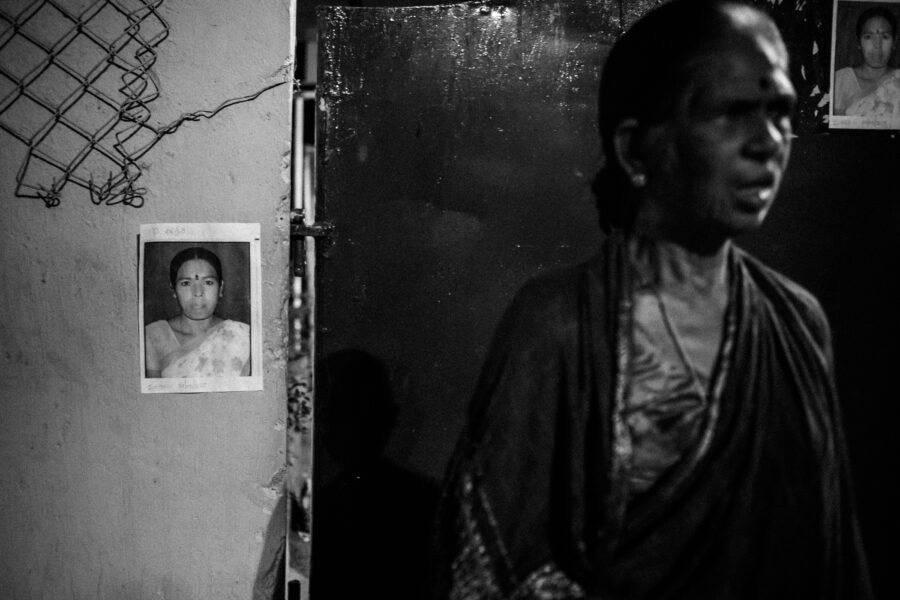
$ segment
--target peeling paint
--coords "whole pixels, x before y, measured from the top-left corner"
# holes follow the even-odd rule
[[[266,485],[261,487],[267,490],[280,489],[282,486],[285,478],[286,472],[286,466],[281,466],[272,476],[269,481]]]
[[[269,78],[279,78],[286,82],[292,82],[295,66],[293,55],[287,55],[284,59],[280,67],[270,74]]]
[[[281,178],[284,183],[290,184],[292,179],[292,153],[290,148],[282,154],[281,165]]]

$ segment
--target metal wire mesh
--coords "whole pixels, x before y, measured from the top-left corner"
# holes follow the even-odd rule
[[[249,96],[228,100],[214,110],[189,113],[164,126],[152,126],[150,104],[159,97],[159,84],[151,70],[157,59],[156,48],[169,35],[169,26],[157,11],[164,0],[4,0],[0,5],[0,45],[0,127],[27,147],[27,154],[16,176],[15,196],[42,199],[48,207],[59,205],[61,190],[70,182],[87,189],[94,204],[142,206],[146,190],[136,185],[143,172],[137,161],[165,136],[175,132],[183,122],[209,118],[228,106],[254,99],[262,93],[285,82],[274,83]]]

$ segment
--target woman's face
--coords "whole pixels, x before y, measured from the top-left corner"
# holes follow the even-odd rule
[[[673,119],[650,131],[645,141],[649,150],[647,200],[672,239],[697,243],[712,242],[757,228],[763,221],[777,193],[788,160],[791,140],[791,116],[796,96],[787,72],[787,58],[782,47],[767,34],[758,31],[735,30],[695,63],[692,78]]]
[[[863,25],[860,36],[859,47],[862,53],[865,65],[877,69],[885,68],[891,56],[894,43],[894,33],[888,21],[880,16],[875,16],[868,19]]]
[[[207,261],[200,259],[191,259],[182,264],[178,271],[175,282],[175,293],[183,315],[191,320],[205,320],[213,316],[222,292],[222,283],[219,279],[214,268]]]

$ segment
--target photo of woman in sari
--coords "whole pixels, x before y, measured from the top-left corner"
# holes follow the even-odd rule
[[[145,369],[147,378],[197,378],[251,376],[251,359],[250,326],[240,321],[223,318],[215,313],[225,292],[226,284],[220,259],[215,253],[204,247],[194,246],[182,250],[173,257],[169,266],[169,288],[180,310],[179,314],[169,318],[156,320],[145,326]]]
[[[865,3],[853,2],[851,7],[860,13],[853,19],[848,7],[840,6],[843,17],[843,33],[849,39],[844,41],[844,51],[840,59],[836,58],[836,64],[848,60],[851,64],[835,71],[833,97],[835,115],[842,116],[900,118],[900,69],[895,68],[897,33],[897,18],[892,9],[882,3],[865,8]]]

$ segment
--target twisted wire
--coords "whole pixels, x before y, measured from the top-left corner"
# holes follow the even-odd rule
[[[227,107],[254,99],[285,81],[269,85],[250,95],[227,100],[214,109],[186,113],[168,125],[152,126],[150,104],[159,97],[159,84],[152,70],[157,58],[156,48],[169,36],[169,27],[158,11],[164,0],[96,0],[76,14],[58,0],[35,0],[11,16],[0,2],[0,41],[0,128],[25,145],[28,151],[16,175],[15,196],[40,199],[49,207],[59,205],[62,189],[70,182],[87,190],[93,204],[143,206],[146,190],[137,184],[143,172],[137,161],[164,137],[175,132],[185,122],[211,118]],[[50,93],[41,86],[43,79],[57,84]],[[38,64],[21,67],[35,56]],[[120,29],[110,27],[111,21],[121,21]],[[37,119],[37,126],[29,128],[27,121]],[[60,83],[70,83],[71,89],[63,89]],[[84,122],[85,115],[93,115],[88,124]],[[54,31],[55,40],[45,40]],[[57,138],[69,141],[61,145]]]

